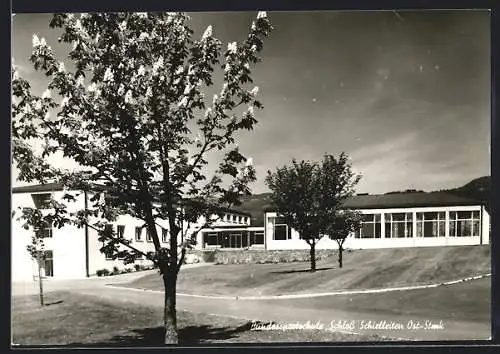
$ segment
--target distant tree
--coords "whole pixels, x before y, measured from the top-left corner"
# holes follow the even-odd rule
[[[252,130],[255,124],[254,110],[263,106],[256,98],[258,87],[252,87],[251,67],[259,62],[264,38],[273,30],[265,12],[259,12],[246,37],[240,42],[229,43],[226,50],[214,36],[212,26],[208,26],[201,38],[194,38],[185,13],[120,13],[54,14],[49,26],[60,31],[60,41],[68,45],[69,70],[57,59],[45,39],[33,35],[33,52],[30,59],[35,69],[44,73],[49,80],[48,88],[41,97],[33,94],[29,83],[14,68],[12,86],[13,98],[12,119],[13,158],[19,171],[19,181],[46,183],[52,180],[62,183],[66,190],[87,191],[92,195],[88,208],[72,213],[71,218],[76,225],[95,229],[104,245],[100,252],[112,253],[114,259],[123,257],[128,264],[144,254],[159,269],[165,288],[164,322],[166,344],[178,343],[176,308],[176,288],[177,276],[186,254],[196,241],[196,233],[221,217],[220,206],[228,207],[239,202],[241,196],[249,194],[248,184],[255,180],[255,171],[250,160],[242,154],[235,143],[236,134],[243,130]],[[116,236],[113,230],[105,226],[122,213],[142,220],[153,241],[155,251],[146,254],[130,245],[130,241]],[[70,158],[82,167],[76,171],[53,166],[48,158],[54,156]],[[168,247],[161,244],[157,230],[159,220],[168,223]],[[207,100],[204,92],[213,85],[213,76],[220,73],[221,87]],[[217,168],[211,179],[208,170],[208,155]],[[58,103],[51,94],[52,90],[61,98]],[[37,141],[42,148],[33,149]]]
[[[301,237],[310,247],[310,254],[311,270],[316,271],[316,263],[315,250],[317,241],[329,232],[336,231],[330,236],[340,238],[345,233],[339,229],[344,226],[350,230],[355,223],[350,219],[341,219],[347,213],[341,209],[343,202],[355,193],[355,187],[362,176],[352,173],[351,164],[347,154],[341,153],[338,158],[332,155],[325,155],[320,163],[307,161],[298,162],[294,158],[291,165],[280,167],[274,172],[268,171],[266,182],[272,192],[270,199],[280,215],[284,217],[286,223],[299,232]]]
[[[333,218],[331,224],[327,228],[326,234],[327,234],[329,238],[336,241],[338,245],[339,252],[338,256],[338,260],[339,268],[342,268],[343,264],[343,253],[344,249],[343,246],[346,239],[351,233],[357,231],[361,226],[361,214],[356,211],[348,209],[344,209],[337,212]]]

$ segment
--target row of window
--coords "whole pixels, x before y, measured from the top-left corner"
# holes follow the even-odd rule
[[[135,226],[135,241],[140,242],[142,242],[144,233],[145,233],[146,238],[145,236],[147,242],[153,242],[152,236],[151,235],[148,229],[144,227],[137,226],[136,228]],[[116,234],[118,238],[122,238],[124,237],[125,229],[125,225],[117,225],[117,227]],[[166,242],[168,241],[168,230],[164,228],[161,228],[161,241],[165,243]],[[108,224],[107,223],[106,228],[110,229],[114,229],[112,224]]]
[[[449,237],[467,237],[480,235],[480,216],[479,211],[460,211],[456,212],[449,212]],[[445,237],[446,233],[446,212],[416,212],[416,237]],[[413,213],[387,213],[384,218],[386,238],[404,238],[413,237]],[[382,226],[381,214],[363,214],[362,226],[355,236],[357,238],[380,238]]]
[[[243,232],[229,231],[223,231],[219,232],[209,232],[203,233],[203,244],[207,246],[225,248],[243,248],[248,247],[254,245],[264,245],[264,232],[247,231]]]
[[[246,216],[230,214],[225,214],[222,220],[223,221],[230,223],[241,224],[247,224],[249,220],[250,219]]]

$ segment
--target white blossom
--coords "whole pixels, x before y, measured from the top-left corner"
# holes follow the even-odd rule
[[[259,91],[259,87],[257,86],[255,86],[250,92],[250,94],[254,96],[257,95],[258,91]]]
[[[120,84],[118,90],[117,89],[117,94],[120,96],[122,96],[124,93],[125,88],[123,84]]]
[[[186,107],[188,102],[188,99],[185,95],[179,103],[178,102],[178,107]]]
[[[32,42],[33,47],[36,47],[40,45],[40,42],[38,37],[35,33],[34,35],[33,33]]]
[[[103,80],[105,82],[109,81],[113,81],[114,80],[114,76],[112,71],[111,68],[108,67],[105,72]]]
[[[237,42],[231,42],[233,43],[228,43],[228,47],[227,48],[228,52],[232,53],[236,53],[237,49]]]
[[[184,95],[188,95],[191,91],[193,88],[194,87],[190,84],[187,84],[184,90]]]
[[[212,113],[212,109],[211,108],[207,108],[205,112],[205,118],[206,118]]]
[[[72,50],[75,50],[77,47],[79,42],[77,41],[73,42],[72,43]]]
[[[245,63],[244,66],[246,69],[250,69],[250,67],[249,63]]]
[[[122,31],[124,31],[126,29],[127,23],[126,21],[122,21],[119,25],[119,29]]]
[[[129,89],[125,95],[124,101],[129,104],[132,103],[133,100],[132,91],[130,90]]]
[[[26,114],[31,114],[32,112],[32,108],[30,104],[28,104],[24,106],[23,109],[23,113]]]
[[[19,79],[19,74],[17,70],[15,69],[13,73],[12,80],[16,80]]]
[[[67,105],[69,101],[69,98],[67,97],[63,97],[63,99],[61,101],[60,106],[63,107]]]
[[[253,52],[257,51],[257,47],[254,43],[254,45],[252,45],[251,49]]]
[[[48,89],[47,89],[43,92],[42,97],[42,99],[47,99],[51,97],[51,91]]]
[[[247,111],[249,115],[253,116],[254,114],[254,107],[252,106],[250,106]]]
[[[65,66],[64,62],[60,61],[62,62],[59,62],[58,67],[58,71],[61,72],[65,72]]]
[[[123,136],[120,132],[116,132],[112,134],[111,137],[114,138],[122,138]]]
[[[35,104],[35,110],[41,110],[42,108],[42,102],[39,100],[37,100]]]
[[[264,11],[260,11],[259,13],[258,11],[257,19],[267,18],[265,17],[267,17],[267,13]]]
[[[191,65],[189,65],[188,71],[188,75],[193,75],[194,73],[194,67],[191,63]]]
[[[179,75],[183,73],[184,69],[182,65],[178,66],[175,72],[175,75]]]
[[[94,93],[96,91],[97,87],[97,85],[93,82],[88,86],[87,90],[90,92]]]
[[[192,156],[188,161],[188,165],[194,165],[195,161],[195,160]]]
[[[98,33],[97,33],[94,40],[96,44],[97,43],[98,43],[100,38],[100,34]]]
[[[245,165],[246,167],[253,166],[253,160],[250,156],[250,158],[248,158]]]
[[[202,39],[207,39],[207,38],[212,36],[212,27],[210,24],[206,29],[202,36]]]
[[[45,39],[45,38],[42,37],[40,40],[40,46],[45,47],[47,46]]]
[[[218,98],[217,94],[214,94],[213,99],[213,101],[212,101],[214,105],[215,105],[218,99]]]
[[[149,34],[145,32],[142,32],[139,37],[139,41],[140,40],[142,41],[147,39],[148,37],[149,39]]]
[[[77,19],[75,23],[75,28],[79,31],[83,30],[82,29],[82,27],[80,19]]]
[[[148,14],[147,12],[139,12],[135,14],[137,15],[137,16],[141,18],[147,18]]]
[[[151,86],[148,86],[147,90],[146,91],[146,97],[152,97],[152,91]]]
[[[226,63],[224,70],[225,72],[229,72],[231,68],[230,64],[228,63]]]
[[[77,78],[76,83],[76,85],[79,86],[84,86],[84,79],[83,75],[81,75]]]
[[[251,27],[252,30],[255,30],[256,29],[256,25],[255,21],[253,21]]]
[[[153,73],[156,73],[159,69],[163,67],[164,63],[163,57],[160,57],[153,65]]]
[[[138,76],[143,76],[145,73],[145,69],[143,65],[140,65],[139,69],[138,70]]]
[[[74,18],[74,14],[71,13],[67,14],[67,16],[68,20],[72,20]]]

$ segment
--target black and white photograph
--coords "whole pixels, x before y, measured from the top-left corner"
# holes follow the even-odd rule
[[[380,343],[491,340],[491,44],[491,12],[485,9],[433,10],[263,11],[221,12],[142,12],[12,13],[11,130],[11,347],[151,347],[283,343]]]

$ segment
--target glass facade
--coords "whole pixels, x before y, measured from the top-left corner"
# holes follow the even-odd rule
[[[203,244],[205,248],[209,247],[226,248],[245,248],[250,247],[254,245],[264,246],[264,231],[232,230],[224,230],[226,231],[203,232]]]

